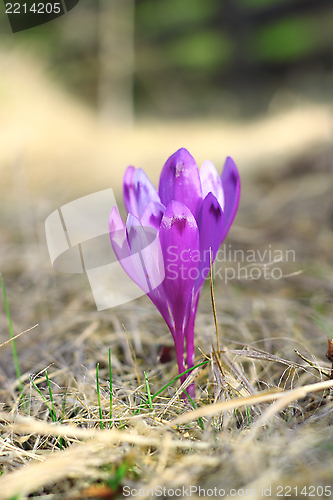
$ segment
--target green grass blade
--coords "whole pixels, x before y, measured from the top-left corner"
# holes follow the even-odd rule
[[[52,406],[52,412],[51,417],[53,421],[53,422],[57,422],[56,412],[55,408],[53,395],[51,386],[50,381],[46,370],[45,373],[48,386],[51,404]],[[60,437],[59,440],[59,447],[62,451],[64,442],[62,437]]]
[[[52,406],[51,408],[48,401],[45,397],[32,378],[33,377],[30,377],[30,381],[35,389],[39,394],[42,398],[46,405],[49,411],[51,417],[54,422],[53,411]]]
[[[111,357],[111,348],[109,348],[109,383],[110,387],[109,391],[110,409],[110,422],[109,426],[111,429],[112,425],[112,411],[113,407],[112,384],[112,376]]]
[[[3,294],[5,310],[7,318],[10,338],[13,338],[14,336],[11,317],[10,311],[8,303],[6,291],[4,282],[1,272],[0,274],[0,282]],[[21,374],[19,364],[16,346],[15,340],[12,340],[11,345],[12,343],[12,348],[13,356],[19,387],[20,392],[22,393],[23,391],[23,386],[21,378]]]
[[[57,421],[55,408],[53,396],[51,387],[49,378],[46,370],[45,372],[46,378],[49,391],[50,399],[52,407],[52,411],[51,416],[52,419],[55,423]]]
[[[154,415],[154,410],[152,402],[151,392],[150,390],[149,381],[146,373],[144,370],[144,375],[146,384],[148,400],[149,405],[152,412]]]
[[[182,377],[183,375],[188,373],[201,366],[203,366],[209,363],[210,361],[211,360],[206,360],[202,362],[201,362],[194,366],[186,370],[180,374],[175,377],[158,391],[152,396],[152,400],[162,393],[162,392],[170,386],[176,381]]]
[[[101,405],[100,393],[99,376],[99,363],[97,363],[96,368],[96,381],[97,389],[98,407],[99,411],[100,423],[101,429],[104,429],[102,412]]]
[[[196,404],[195,403],[189,394],[186,390],[182,391],[185,393],[189,400],[192,406],[195,411],[197,408]],[[201,429],[204,430],[204,426],[203,421],[201,417],[200,416],[197,420],[197,422]]]
[[[252,423],[251,414],[250,415],[250,410],[249,406],[246,406],[246,407],[248,422],[249,427],[251,427]]]
[[[64,418],[65,417],[66,403],[68,387],[67,387],[65,391],[62,399],[62,403],[61,414],[60,423],[63,424]],[[61,437],[59,441],[59,442],[61,449],[66,448],[67,446],[67,442],[66,444],[65,438]]]
[[[150,394],[151,401],[159,395],[176,381],[182,377],[183,375],[188,373],[201,366],[203,366],[209,363],[210,361],[211,360],[206,360],[202,362],[201,362],[194,366],[186,370],[180,374],[176,376],[164,386],[160,389],[153,395]],[[138,415],[139,414],[141,409],[145,408],[149,403],[149,399],[147,403],[141,403],[137,410],[135,411],[134,415]]]

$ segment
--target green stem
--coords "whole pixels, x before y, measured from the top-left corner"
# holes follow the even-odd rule
[[[112,410],[113,405],[112,386],[112,376],[111,357],[111,348],[109,348],[109,377],[110,391],[109,395],[110,401],[110,429],[112,426]]]
[[[99,378],[99,363],[97,363],[96,370],[96,376],[97,392],[98,404],[100,421],[101,429],[104,429],[102,412],[101,405],[100,393]]]
[[[56,412],[54,402],[52,391],[51,387],[50,382],[47,371],[45,369],[45,373],[48,387],[49,391],[50,399],[52,407],[52,410],[51,417],[54,422],[57,422]]]
[[[14,335],[13,330],[11,316],[9,307],[7,297],[4,281],[1,272],[0,275],[0,281],[3,293],[4,303],[6,315],[7,316],[8,326],[10,338],[12,338],[13,339]],[[21,378],[21,374],[19,364],[16,346],[15,340],[11,340],[13,341],[11,343],[12,345],[12,349],[14,362],[16,371],[16,375],[18,380],[19,389],[22,394],[23,391],[23,386]]]
[[[149,405],[152,413],[154,414],[154,410],[152,402],[151,392],[150,390],[149,381],[146,373],[144,370],[144,374],[146,385],[147,393]]]

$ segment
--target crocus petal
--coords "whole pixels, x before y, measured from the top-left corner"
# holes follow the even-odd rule
[[[128,214],[126,225],[127,240],[132,260],[136,270],[143,274],[144,278],[144,285],[143,289],[147,294],[150,290],[149,283],[147,275],[147,271],[144,264],[142,254],[143,249],[149,246],[149,242],[148,237],[145,232],[138,218],[131,214]]]
[[[139,287],[145,291],[149,291],[144,273],[142,271],[141,267],[136,267],[128,244],[126,228],[120,216],[116,207],[113,207],[110,215],[109,226],[110,239],[113,250],[119,262],[124,270],[128,275]]]
[[[223,210],[224,208],[224,196],[221,179],[214,165],[210,160],[203,161],[200,171],[200,178],[202,187],[203,195],[204,199],[208,193],[212,192],[217,199]]]
[[[141,218],[141,222],[143,226],[148,226],[153,228],[158,231],[160,226],[161,221],[165,211],[165,206],[160,203],[156,202],[150,202],[147,206]]]
[[[162,284],[165,276],[165,272],[162,252],[160,243],[157,232],[150,227],[144,227],[138,219],[129,213],[126,226],[128,241],[133,261],[136,269],[141,269],[145,276],[145,285],[144,290],[160,312],[171,330],[172,324],[166,296]]]
[[[210,269],[210,248],[211,250],[211,261],[213,263],[223,238],[224,222],[224,217],[222,209],[219,202],[212,192],[209,192],[202,203],[198,217],[198,222],[200,242],[200,260],[198,268],[200,272],[195,284],[195,293],[201,288]]]
[[[127,238],[130,251],[135,268],[139,273],[144,275],[144,285],[143,289],[146,293],[150,293],[154,285],[151,284],[151,275],[154,271],[149,272],[147,267],[154,267],[155,255],[148,255],[153,259],[147,262],[144,256],[145,250],[149,249],[150,245],[157,237],[157,232],[150,227],[144,228],[138,218],[131,214],[128,215],[126,226]],[[163,280],[163,278],[157,283],[160,284]]]
[[[221,178],[225,201],[224,210],[224,221],[223,240],[227,234],[236,214],[239,202],[240,194],[240,179],[237,167],[232,159],[228,157],[225,163]]]
[[[176,201],[171,201],[167,207],[161,223],[159,235],[163,254],[165,270],[165,279],[163,283],[163,288],[168,299],[171,312],[174,319],[176,335],[180,333],[183,335],[189,315],[195,281],[197,277],[198,266],[198,262],[192,260],[193,255],[199,251],[199,230],[195,219],[191,212],[183,203]]]
[[[145,173],[142,169],[136,169],[130,166],[127,169],[124,176],[124,186],[123,190],[124,194],[124,200],[127,211],[140,219],[142,216],[146,207],[151,201],[160,202],[159,196],[155,188]]]
[[[194,159],[186,149],[182,148],[175,153],[168,159],[163,168],[160,178],[159,189],[159,193],[162,203],[166,206],[173,200],[181,202],[188,207],[194,216],[196,216],[203,198],[201,185],[198,168]]]
[[[133,178],[136,170],[133,166],[129,166],[126,170],[123,181],[123,191],[124,201],[127,212],[132,214],[138,216],[135,198],[134,193],[134,187]]]
[[[130,254],[127,241],[125,225],[116,207],[114,206],[111,211],[109,222],[109,230],[111,243],[113,247],[115,246],[114,250],[119,261],[120,259],[127,258]]]
[[[137,218],[141,219],[145,209],[151,201],[156,202],[160,202],[160,198],[155,188],[145,173],[142,169],[137,169],[134,174],[133,179],[133,185],[135,201],[136,202]]]

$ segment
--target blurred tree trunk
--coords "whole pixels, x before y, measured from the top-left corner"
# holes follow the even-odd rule
[[[98,102],[100,120],[116,125],[133,125],[133,83],[134,61],[134,0],[99,0],[99,69]]]

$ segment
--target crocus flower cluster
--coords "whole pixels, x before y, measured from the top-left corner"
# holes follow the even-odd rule
[[[185,372],[184,347],[186,343],[186,367],[191,368],[194,364],[194,325],[200,292],[210,269],[210,258],[213,263],[218,250],[225,238],[234,219],[238,206],[240,194],[240,181],[237,167],[231,158],[227,158],[221,178],[211,161],[205,161],[199,170],[195,160],[186,149],[182,148],[172,155],[165,164],[161,173],[158,192],[142,169],[136,169],[131,166],[127,168],[124,178],[124,200],[128,215],[126,227],[115,206],[111,211],[109,226],[111,243],[114,251],[125,271],[147,294],[160,312],[169,328],[174,340],[179,373]],[[157,232],[157,245],[149,244],[149,230]],[[149,258],[144,263],[139,250],[143,248],[147,249]],[[194,397],[194,387],[190,385],[189,394]]]

